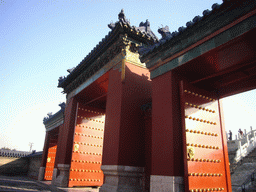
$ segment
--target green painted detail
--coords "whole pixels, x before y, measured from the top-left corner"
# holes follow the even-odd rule
[[[182,46],[183,50],[184,49],[192,45],[194,41],[195,37],[195,35],[191,36],[190,38],[188,38],[181,40]]]
[[[153,70],[150,75],[151,79],[152,79],[165,73],[177,67],[182,65],[195,58],[219,46],[224,44],[241,35],[256,27],[256,15],[255,15],[251,17],[238,24],[218,35],[198,46],[194,48],[182,55]],[[176,50],[177,50],[178,46],[176,46],[166,51],[163,55],[168,55]],[[154,63],[151,63],[151,66],[154,66]],[[161,59],[158,56],[157,60]]]
[[[123,58],[122,54],[118,54],[114,59],[110,61],[98,71],[95,73],[76,88],[69,93],[67,95],[67,99],[69,99],[74,96],[76,95],[100,77],[106,73],[112,68],[118,65],[124,57]]]
[[[179,60],[180,59],[176,58],[171,61],[167,63],[166,64],[159,67],[152,71],[151,70],[150,77],[152,79],[165,73],[179,66]]]
[[[206,53],[207,52],[216,47],[215,42],[213,37],[212,39],[211,39],[208,41],[199,46],[200,52],[202,54]]]
[[[222,33],[213,38],[215,43],[215,47],[217,47],[231,40],[232,40],[231,36],[229,31],[226,31]]]

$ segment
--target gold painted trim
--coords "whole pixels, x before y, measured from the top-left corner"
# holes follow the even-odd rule
[[[122,59],[122,67],[121,78],[121,82],[124,83],[125,81],[125,71],[126,63],[126,59],[124,59],[126,58]]]

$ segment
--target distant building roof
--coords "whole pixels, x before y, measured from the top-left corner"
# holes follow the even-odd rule
[[[0,149],[0,156],[7,157],[15,157],[13,158],[25,157],[29,155],[30,153],[31,155],[31,152],[21,151],[17,151],[2,149]]]

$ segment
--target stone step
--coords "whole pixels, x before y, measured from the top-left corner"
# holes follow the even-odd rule
[[[256,167],[256,162],[254,163],[244,163],[238,167],[235,171],[231,176],[232,185],[237,185],[241,186],[248,177],[252,174]]]
[[[233,156],[229,158],[231,164],[230,166],[231,174],[235,174],[233,173],[237,171],[235,170],[242,165],[239,164],[248,163],[256,163],[256,148],[245,157],[237,163],[234,163],[233,161],[234,157]],[[236,165],[237,164],[239,165]]]

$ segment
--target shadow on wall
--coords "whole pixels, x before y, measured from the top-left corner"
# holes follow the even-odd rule
[[[17,158],[10,157],[6,157],[0,156],[0,175],[9,176],[15,176],[19,175],[27,176],[31,178],[36,179],[38,178],[39,170],[41,163],[42,156],[42,152],[36,152],[38,153],[31,154],[25,157]]]
[[[19,175],[27,175],[28,171],[29,163],[29,159],[25,157],[20,158],[6,157],[0,157],[0,175],[10,176]]]

